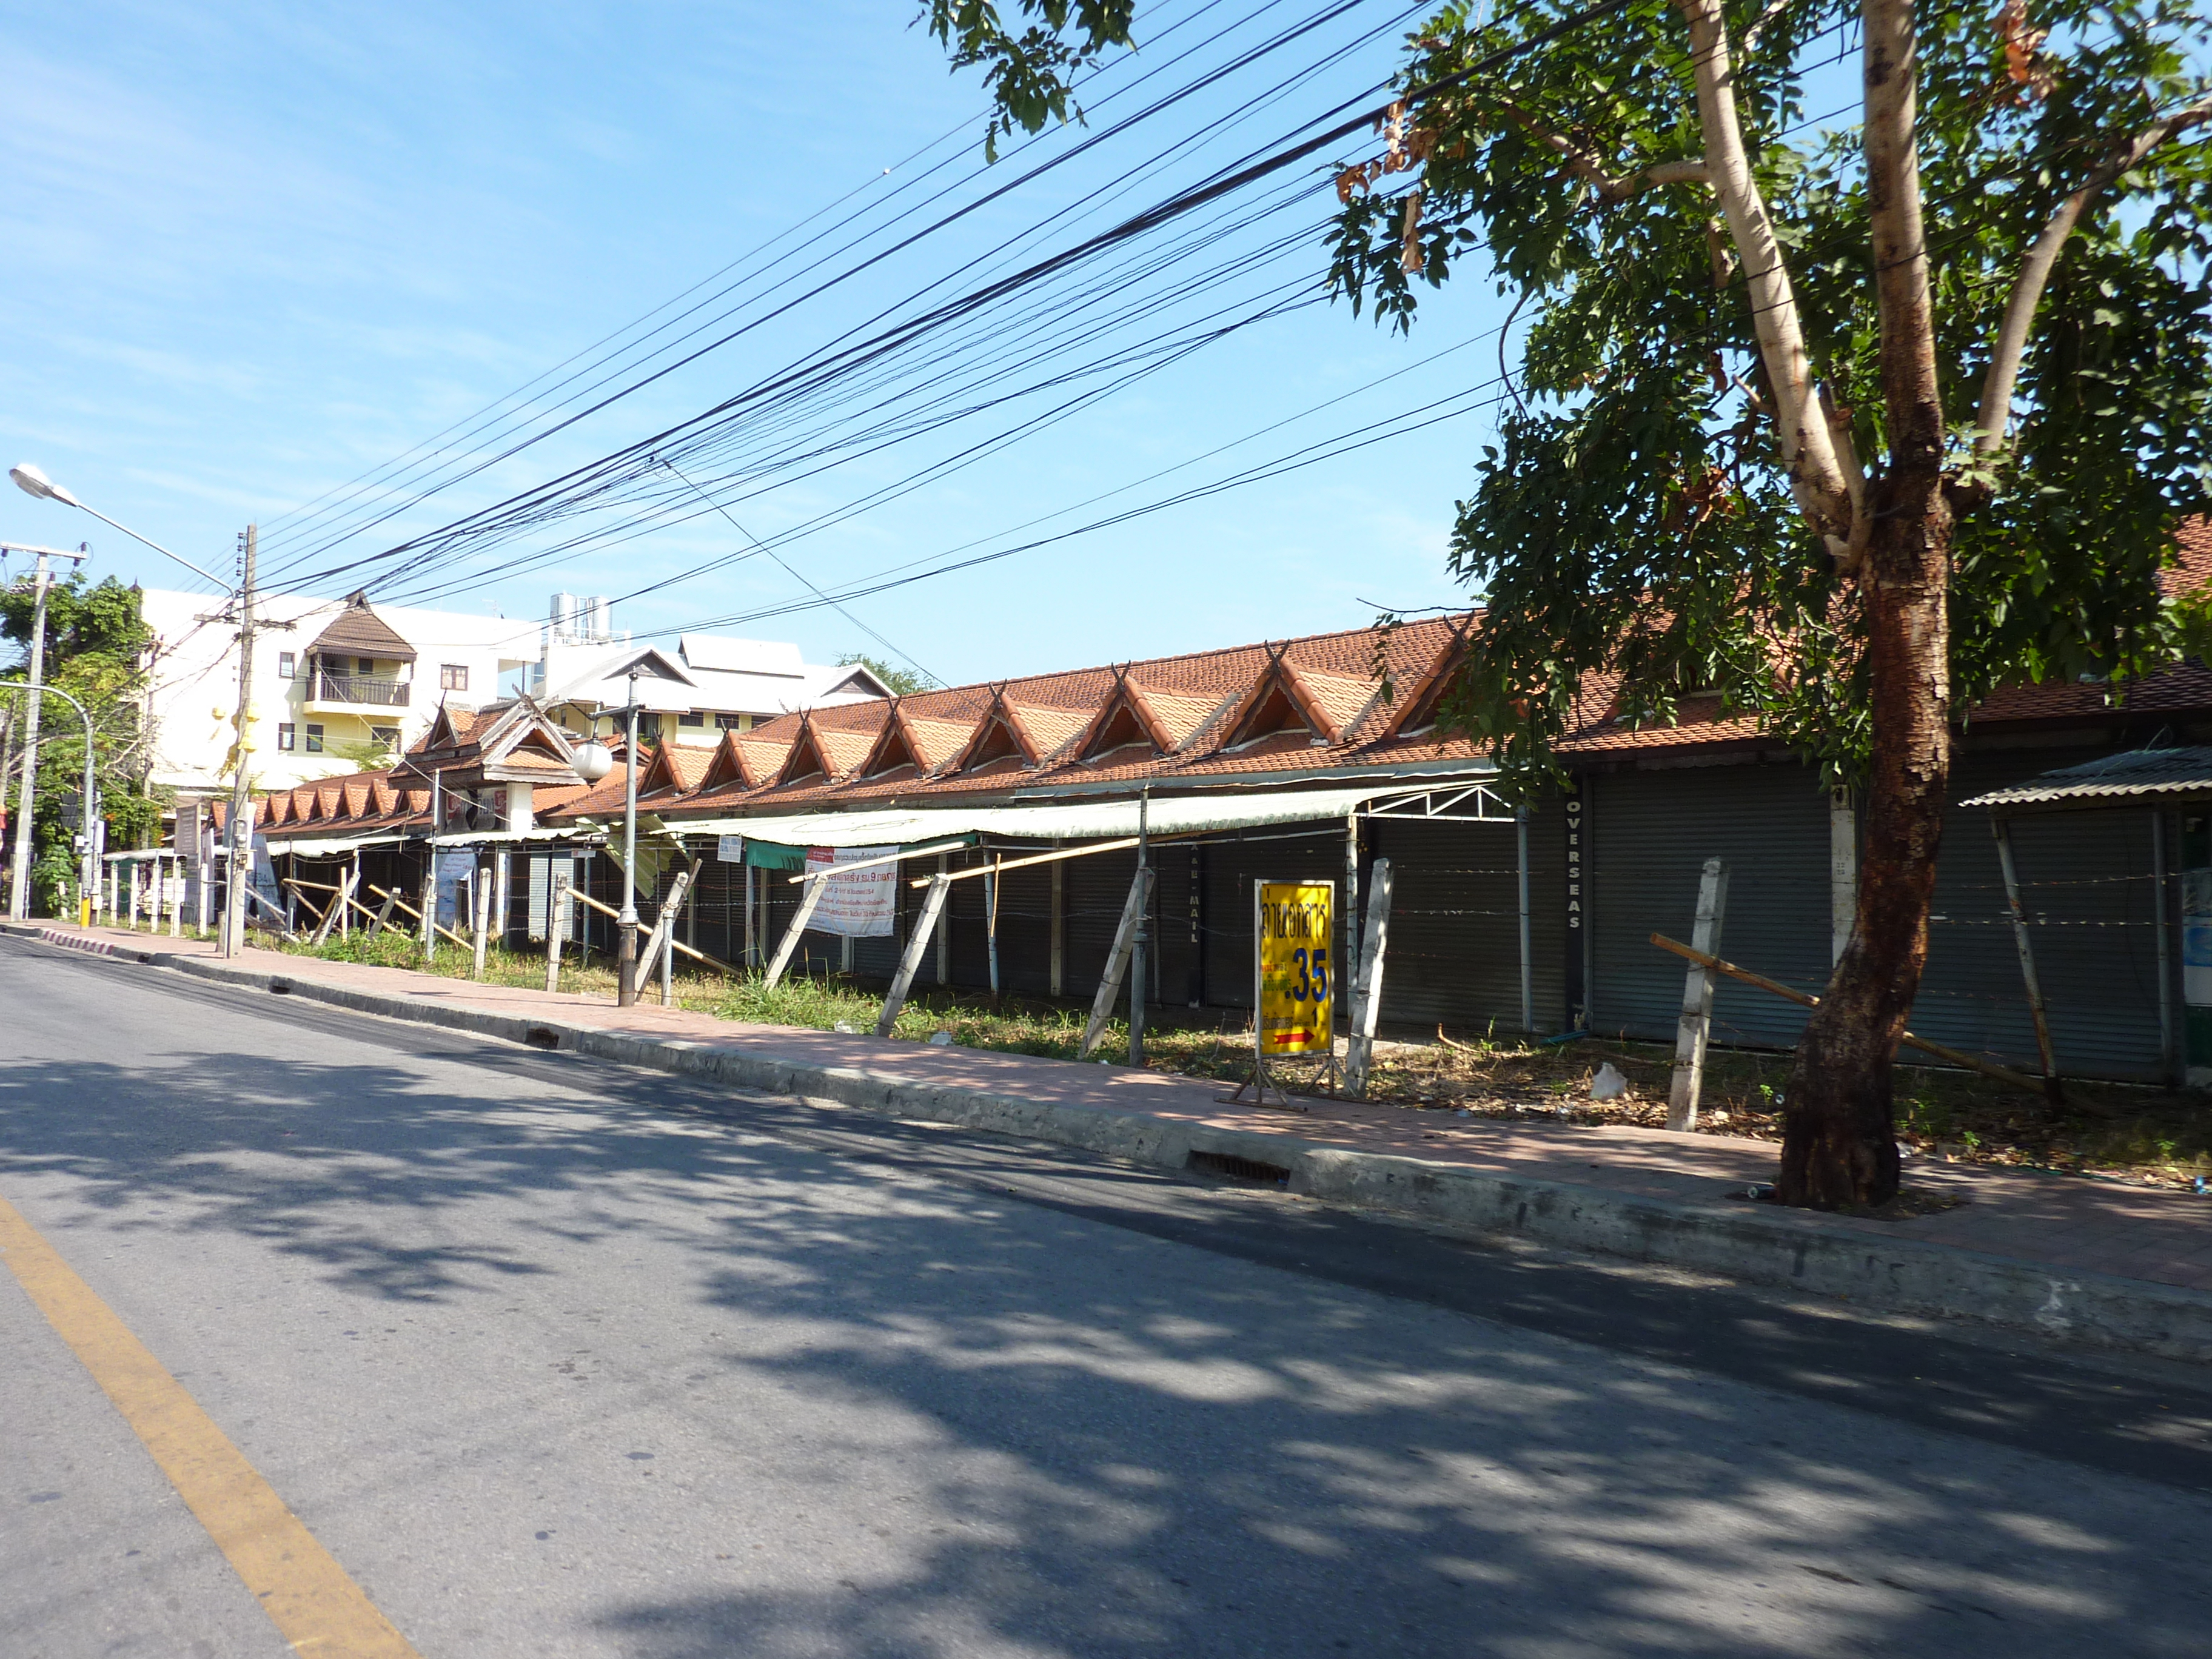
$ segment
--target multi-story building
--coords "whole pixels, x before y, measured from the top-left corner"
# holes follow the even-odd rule
[[[633,643],[613,630],[608,600],[556,595],[548,623],[405,606],[372,605],[360,592],[337,600],[271,593],[258,600],[248,769],[255,789],[281,789],[378,765],[418,742],[442,706],[472,710],[526,690],[572,732],[607,729],[602,713],[627,701],[630,665],[638,664],[646,733],[712,744],[722,733],[796,710],[883,696],[885,689],[864,668],[805,665],[794,644],[690,635],[672,651]],[[238,647],[234,627],[219,617],[221,601],[204,594],[147,589],[141,612],[153,631],[148,701],[152,782],[191,790],[215,790],[226,778],[237,704]]]
[[[794,644],[691,634],[681,635],[673,650],[617,638],[611,630],[607,600],[562,594],[554,597],[541,655],[526,690],[555,721],[572,732],[604,733],[612,728],[605,711],[628,706],[632,668],[636,669],[641,738],[657,742],[663,734],[679,745],[712,747],[726,732],[748,732],[758,722],[808,708],[828,708],[889,696],[889,689],[863,665],[807,665]]]

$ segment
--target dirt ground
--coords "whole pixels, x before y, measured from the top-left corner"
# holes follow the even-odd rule
[[[1895,1073],[1899,1143],[1916,1157],[2055,1170],[2166,1188],[2212,1187],[2212,1097],[2117,1084],[2069,1082],[2061,1107],[1971,1073],[1905,1065]],[[1500,1119],[1539,1115],[1578,1123],[1664,1127],[1672,1063],[1671,1047],[1601,1037],[1547,1044],[1437,1030],[1377,1042],[1368,1097],[1415,1110],[1462,1111]],[[918,1042],[941,1030],[968,1046],[1076,1060],[1088,1008],[1006,997],[994,1011],[984,997],[923,993],[902,1011],[894,1036]],[[703,972],[679,974],[675,987],[680,1005],[724,1018],[832,1030],[871,1030],[883,994],[880,987],[830,979],[791,978],[768,992],[755,974],[738,978]],[[1784,1053],[1714,1049],[1708,1059],[1698,1132],[1778,1140],[1790,1056]],[[1248,1016],[1220,1014],[1200,1024],[1182,1011],[1162,1011],[1146,1036],[1146,1065],[1164,1072],[1243,1082],[1251,1067]],[[412,941],[392,935],[331,942],[313,954],[426,969]],[[486,978],[515,985],[543,984],[543,957],[492,951]],[[564,966],[562,989],[611,996],[614,977],[602,956]],[[1315,1060],[1275,1062],[1276,1081],[1293,1093],[1328,1093],[1325,1066]],[[1592,1076],[1607,1062],[1626,1075],[1630,1091],[1608,1102],[1590,1098]],[[1120,1060],[1127,1055],[1127,1023],[1109,1023],[1095,1053]],[[456,975],[469,972],[468,954],[446,948],[427,970]]]

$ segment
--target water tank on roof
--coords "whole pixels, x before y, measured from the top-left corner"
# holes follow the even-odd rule
[[[605,641],[612,638],[611,600],[607,596],[595,596],[589,599],[589,636],[595,641]]]
[[[575,595],[567,592],[556,592],[551,600],[550,620],[556,636],[559,638],[574,639],[576,635],[580,602]]]

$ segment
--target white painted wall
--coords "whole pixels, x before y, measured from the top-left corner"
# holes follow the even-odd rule
[[[357,762],[331,752],[329,744],[370,739],[372,726],[398,726],[402,749],[422,735],[440,704],[441,666],[450,664],[466,670],[468,689],[441,693],[455,706],[480,707],[498,700],[501,673],[538,660],[543,625],[536,621],[375,605],[376,614],[418,652],[409,705],[368,717],[307,711],[307,648],[344,608],[343,600],[271,595],[258,607],[267,621],[295,624],[262,632],[256,641],[250,775],[255,788],[277,789],[360,769]],[[156,635],[147,709],[153,729],[153,782],[185,787],[220,787],[237,698],[238,654],[234,629],[221,623],[199,620],[219,611],[220,600],[207,594],[149,589],[143,593],[142,614]],[[307,749],[310,726],[321,726],[325,749],[319,754]],[[296,747],[289,752],[278,749],[279,726],[293,726]],[[280,678],[280,658],[290,653],[298,675]]]

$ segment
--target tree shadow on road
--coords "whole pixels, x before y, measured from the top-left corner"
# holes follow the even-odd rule
[[[588,1618],[599,1642],[641,1659],[763,1655],[896,1659],[919,1655],[1605,1654],[2197,1653],[2212,1612],[2195,1583],[2210,1534],[2202,1502],[1839,1409],[1188,1249],[1175,1242],[774,1138],[783,1105],[732,1106],[728,1121],[676,1114],[700,1092],[644,1077],[469,1051],[390,1068],[183,1051],[132,1067],[14,1061],[0,1066],[0,1148],[9,1181],[81,1208],[87,1222],[187,1249],[195,1233],[236,1233],[319,1267],[340,1289],[398,1304],[479,1310],[621,1243],[641,1261],[639,1304],[607,1316],[655,1326],[653,1361],[610,1362],[601,1409],[676,1413],[696,1435],[655,1477],[701,1492],[708,1525],[657,1521],[611,1487],[605,1504],[665,1563],[666,1590],[606,1595]],[[544,1392],[469,1407],[485,1445],[550,1406]]]

